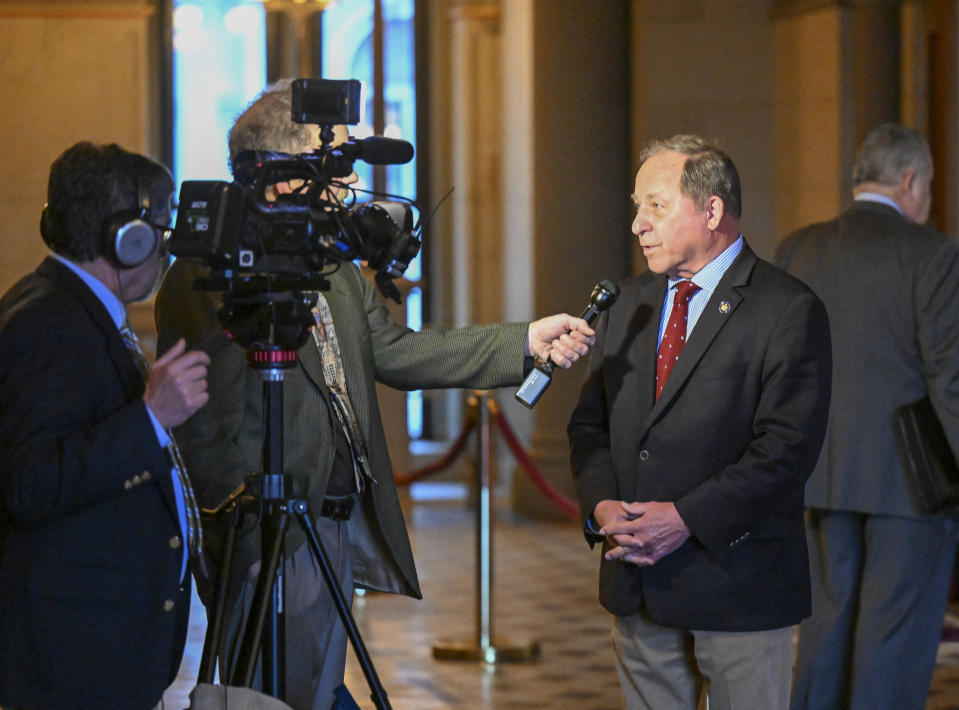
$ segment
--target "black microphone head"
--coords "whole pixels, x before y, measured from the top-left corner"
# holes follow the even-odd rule
[[[378,136],[372,136],[355,142],[360,148],[357,157],[371,164],[404,164],[412,160],[414,153],[413,145],[407,141]]]
[[[609,280],[603,280],[593,288],[590,298],[590,304],[595,307],[598,311],[602,311],[610,307],[615,302],[619,295],[620,291],[620,287]]]

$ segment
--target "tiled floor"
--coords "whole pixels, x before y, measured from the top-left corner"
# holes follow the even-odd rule
[[[492,631],[506,639],[494,642],[498,648],[525,647],[538,641],[541,657],[533,662],[484,664],[470,661],[434,660],[432,646],[446,640],[476,642],[476,537],[474,514],[462,500],[434,500],[410,502],[407,514],[424,597],[422,601],[387,594],[370,594],[356,599],[353,612],[377,672],[395,710],[573,710],[614,710],[622,706],[608,639],[611,620],[596,601],[598,554],[590,552],[574,524],[533,522],[502,513],[495,520]],[[959,643],[943,643],[927,710],[959,710]],[[200,616],[184,665],[182,682],[168,692],[166,709],[183,707],[202,642],[202,620]],[[346,683],[362,709],[374,710],[368,686],[351,650]]]
[[[357,618],[376,667],[395,707],[437,710],[448,708],[529,710],[567,708],[602,710],[619,707],[620,697],[608,641],[610,620],[596,600],[598,557],[592,554],[574,525],[534,523],[503,515],[497,519],[494,540],[493,612],[494,646],[505,648],[540,644],[539,661],[488,665],[467,661],[439,661],[432,659],[432,645],[448,640],[476,643],[476,533],[472,515],[461,504],[430,503],[411,506],[410,523],[424,597],[423,602],[381,594],[364,597],[357,606]],[[350,671],[347,683],[357,700],[368,698],[364,678],[356,671]]]

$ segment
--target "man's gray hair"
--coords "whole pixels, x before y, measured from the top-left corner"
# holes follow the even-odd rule
[[[933,173],[932,158],[927,141],[912,129],[893,123],[887,123],[879,126],[866,137],[858,151],[853,171],[853,185],[857,186],[865,182],[874,182],[888,186],[897,185],[908,170],[914,170],[919,177],[931,180]]]
[[[311,124],[296,123],[292,119],[292,102],[291,87],[292,79],[287,78],[279,80],[267,87],[236,119],[229,133],[228,141],[231,167],[239,153],[246,150],[275,151],[296,154],[314,149],[315,129]]]
[[[681,193],[690,198],[698,210],[705,210],[709,196],[716,195],[722,199],[726,210],[737,218],[741,217],[742,205],[740,176],[731,158],[714,142],[692,134],[680,134],[667,139],[652,141],[645,146],[640,157],[641,164],[654,155],[663,152],[676,152],[688,156],[684,164],[680,184]]]

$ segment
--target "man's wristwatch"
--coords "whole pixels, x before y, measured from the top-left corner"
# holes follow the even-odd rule
[[[591,548],[596,544],[605,542],[606,538],[598,532],[599,530],[599,526],[594,517],[591,514],[586,520],[584,526],[584,535]]]

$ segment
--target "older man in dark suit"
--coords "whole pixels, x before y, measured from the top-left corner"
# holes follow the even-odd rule
[[[924,138],[904,126],[885,124],[871,133],[861,146],[853,174],[855,204],[835,219],[801,229],[783,241],[776,258],[781,265],[807,282],[825,302],[832,326],[835,364],[832,407],[824,449],[806,488],[807,530],[812,563],[813,614],[801,627],[793,708],[923,709],[934,666],[956,546],[957,523],[943,515],[925,515],[907,479],[893,431],[893,410],[928,395],[954,451],[959,452],[959,243],[924,225],[930,213],[933,164]]]
[[[148,371],[125,327],[126,304],[149,296],[167,260],[160,233],[169,221],[173,180],[163,166],[114,145],[98,146],[83,141],[64,152],[52,166],[41,232],[54,253],[6,293],[0,304],[0,576],[0,705],[31,710],[151,708],[177,673],[185,637],[190,597],[187,558],[199,549],[189,523],[188,480],[170,464],[168,429],[181,423],[206,402],[206,354],[186,351],[181,340]]]
[[[809,614],[809,578],[802,517],[802,487],[816,460],[826,425],[831,373],[829,329],[824,306],[805,285],[756,257],[738,231],[741,201],[739,176],[729,156],[697,136],[678,136],[647,146],[635,183],[636,217],[632,225],[651,270],[624,283],[618,302],[601,321],[580,399],[569,424],[573,476],[589,540],[603,543],[600,583],[600,602],[616,616],[613,637],[621,683],[629,709],[695,708],[705,685],[711,710],[784,708],[788,702],[792,655],[790,627]]]

